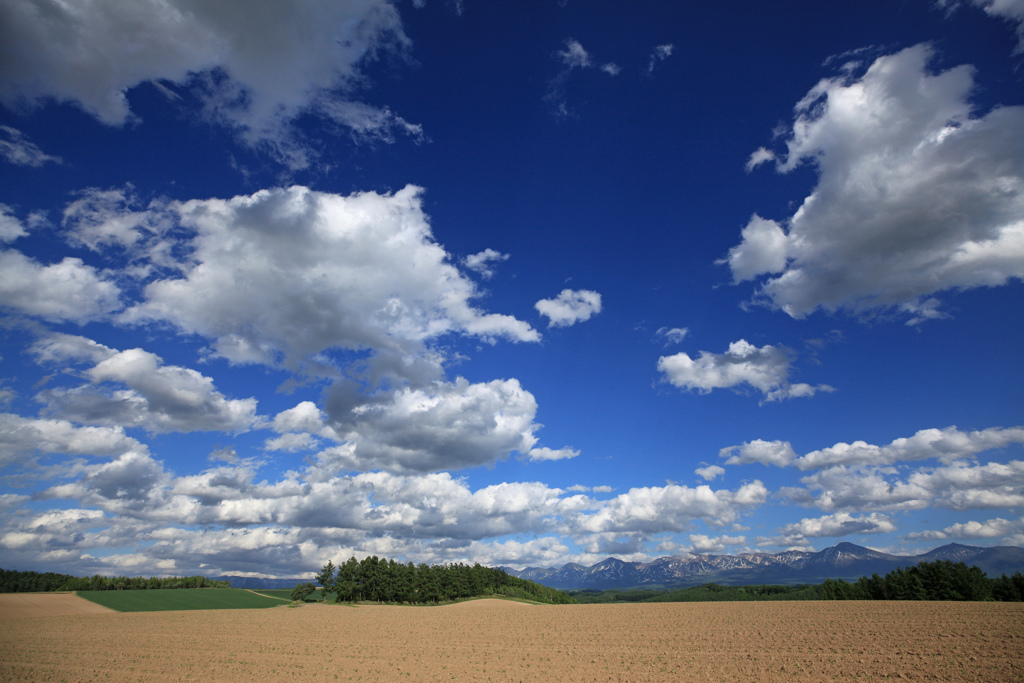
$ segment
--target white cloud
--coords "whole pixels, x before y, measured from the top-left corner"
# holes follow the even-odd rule
[[[11,208],[5,204],[0,203],[0,241],[5,243],[12,242],[21,237],[26,235],[27,233],[22,223],[14,214]]]
[[[36,145],[29,140],[23,133],[11,127],[0,125],[0,156],[9,163],[22,166],[39,167],[47,162],[62,163],[60,158],[46,154]]]
[[[5,274],[0,280],[0,306],[50,321],[71,321],[81,324],[89,321],[102,319],[121,308],[119,288],[107,275],[86,264],[80,258],[66,257],[58,263],[45,265],[14,250],[0,251],[0,271]]]
[[[56,513],[38,523],[26,523],[39,514],[8,516],[0,521],[0,545],[28,548],[21,557],[39,557],[30,549],[73,525],[75,532],[64,537],[62,550],[77,557],[75,567],[93,567],[96,548],[116,548],[121,559],[137,554],[159,562],[175,561],[178,568],[195,567],[201,562],[287,576],[342,553],[380,553],[430,561],[485,560],[491,557],[520,562],[535,552],[547,562],[567,557],[562,537],[571,536],[581,548],[642,547],[650,534],[688,529],[696,519],[718,527],[763,504],[768,494],[761,482],[752,482],[735,491],[675,486],[635,489],[605,502],[533,482],[502,483],[471,491],[466,482],[447,473],[408,475],[374,472],[304,482],[293,472],[277,483],[256,482],[253,464],[222,464],[193,475],[176,476],[147,455],[128,451],[108,463],[80,466],[73,481],[52,486],[36,498],[73,500],[88,513]],[[524,547],[507,541],[484,543],[511,534],[542,534]],[[22,499],[9,501],[13,507],[26,502]],[[594,492],[607,492],[609,487],[595,487]],[[579,559],[597,561],[584,553]]]
[[[189,254],[178,264],[182,275],[151,280],[145,288],[145,300],[122,314],[124,322],[168,321],[187,333],[197,333],[214,340],[213,352],[235,363],[284,364],[295,369],[316,354],[333,349],[372,352],[369,364],[381,375],[428,381],[438,377],[440,357],[425,348],[429,342],[445,334],[460,333],[490,340],[537,341],[540,336],[530,325],[511,316],[485,313],[470,303],[480,295],[474,283],[448,262],[450,256],[434,240],[422,209],[420,188],[409,186],[393,194],[360,193],[345,197],[296,187],[263,191],[227,200],[211,199],[168,204],[165,212],[192,235],[178,246]]]
[[[742,536],[733,537],[723,536],[713,538],[702,534],[694,534],[687,537],[692,546],[692,551],[698,553],[712,553],[723,552],[727,546],[741,545],[746,543],[746,537]]]
[[[896,530],[896,526],[888,516],[878,513],[856,516],[846,512],[841,512],[817,518],[805,518],[796,523],[787,525],[781,530],[781,534],[788,539],[786,544],[796,543],[803,538],[831,538],[857,534],[880,533],[888,533]]]
[[[489,248],[483,251],[473,255],[468,256],[463,259],[463,263],[468,269],[478,273],[485,279],[490,279],[494,274],[494,269],[489,265],[493,262],[507,261],[511,256],[508,254],[504,254]]]
[[[946,464],[962,459],[972,457],[977,453],[1017,443],[1024,443],[1024,427],[1004,428],[993,428],[969,432],[961,432],[954,426],[943,429],[925,429],[908,438],[899,438],[884,446],[877,446],[861,441],[850,443],[838,443],[831,447],[810,452],[792,462],[798,469],[807,470],[842,465],[865,465],[882,466],[897,463],[935,458]]]
[[[395,472],[426,472],[489,465],[508,457],[513,450],[529,456],[537,439],[534,433],[540,426],[533,421],[537,407],[534,397],[514,379],[472,384],[461,377],[453,383],[438,382],[423,388],[406,388],[370,399],[346,412],[341,411],[331,416],[331,426],[342,444],[317,454],[317,478],[333,476],[340,471],[382,469]],[[553,451],[544,448],[538,453],[569,457],[570,450]]]
[[[735,522],[744,509],[755,507],[765,502],[768,493],[762,482],[754,480],[735,491],[723,490],[713,491],[707,484],[694,488],[672,484],[663,487],[635,488],[606,502],[594,513],[581,517],[574,526],[588,533],[629,532],[652,534],[673,531],[684,531],[697,519],[716,526]]]
[[[397,7],[385,0],[359,0],[341,3],[328,0],[304,0],[283,5],[272,0],[255,0],[242,7],[230,3],[181,0],[140,0],[127,4],[114,0],[98,0],[78,9],[41,0],[0,3],[0,44],[6,47],[0,70],[0,101],[9,107],[40,104],[48,100],[74,103],[107,125],[121,125],[134,118],[126,94],[132,87],[147,82],[190,89],[200,100],[207,115],[237,130],[248,145],[265,149],[295,168],[309,164],[310,148],[300,145],[290,123],[302,113],[320,114],[378,140],[388,137],[384,131],[409,127],[385,109],[376,110],[354,100],[354,91],[364,82],[360,66],[382,53],[401,54],[411,44],[403,31]]]
[[[590,55],[583,47],[579,41],[571,38],[565,40],[565,48],[557,52],[556,55],[565,66],[569,68],[585,68],[592,65],[592,61]]]
[[[147,447],[133,438],[127,436],[122,427],[77,427],[65,420],[27,418],[8,413],[0,413],[0,467],[23,461],[25,456],[37,453],[44,454],[89,455],[99,457],[113,457],[129,452],[149,453]]]
[[[954,524],[939,531],[932,530],[907,534],[910,540],[926,539],[931,540],[945,540],[950,538],[965,539],[984,539],[1024,537],[1024,518],[1009,520],[1001,518],[995,518],[984,522],[972,521]]]
[[[580,453],[579,451],[566,447],[559,449],[553,449],[545,447],[531,448],[525,455],[530,461],[549,461],[569,459],[577,457]]]
[[[785,441],[766,441],[758,439],[741,445],[722,448],[719,453],[719,458],[727,458],[726,465],[738,465],[756,463],[780,467],[784,467],[792,463],[797,456],[790,443]]]
[[[556,59],[561,63],[562,67],[558,74],[550,81],[544,99],[554,106],[556,116],[565,117],[572,115],[567,103],[566,86],[570,76],[574,70],[588,68],[594,65],[589,54],[577,40],[568,37],[564,42],[565,48],[555,53]]]
[[[616,76],[621,72],[621,68],[616,64],[612,62],[609,62],[604,64],[600,67],[602,71],[606,73],[611,76]]]
[[[758,166],[762,164],[776,159],[775,153],[765,147],[761,147],[754,151],[750,156],[745,166],[745,168],[748,173]]]
[[[694,470],[696,474],[700,476],[707,481],[711,481],[725,473],[725,469],[716,465],[712,465],[703,467]]]
[[[648,74],[652,74],[656,65],[669,57],[673,52],[674,48],[674,44],[663,44],[655,47],[652,51],[649,60],[647,71]]]
[[[725,354],[717,354],[701,351],[699,358],[693,359],[684,352],[659,358],[657,369],[666,375],[665,379],[676,387],[707,393],[716,388],[731,388],[747,384],[763,393],[766,401],[771,401],[794,397],[810,396],[819,391],[832,391],[827,385],[815,387],[805,384],[790,384],[791,360],[788,350],[767,345],[758,348],[743,340],[731,343]]]
[[[798,104],[785,153],[776,159],[777,170],[785,173],[804,163],[813,163],[819,171],[818,185],[784,226],[755,216],[727,258],[736,282],[771,274],[761,285],[754,300],[779,308],[798,319],[816,310],[866,312],[894,309],[903,311],[914,322],[942,315],[933,294],[946,290],[1002,285],[1024,273],[1024,107],[997,107],[983,116],[972,116],[968,97],[974,87],[971,67],[961,66],[934,75],[926,69],[933,51],[924,44],[878,58],[859,79],[846,75],[821,80]],[[768,159],[760,150],[751,157],[751,163]]]
[[[162,204],[158,201],[153,202],[147,210],[136,210],[132,207],[139,202],[130,185],[124,188],[114,188],[107,190],[88,188],[77,193],[79,197],[64,208],[62,224],[68,231],[68,238],[74,244],[84,246],[95,252],[101,251],[103,247],[114,246],[130,249],[146,246],[148,253],[139,254],[153,260],[157,258],[160,250],[168,248],[158,240],[168,220],[160,212]]]
[[[779,273],[785,269],[787,262],[787,252],[789,240],[781,226],[774,221],[766,220],[755,214],[741,232],[741,244],[731,248],[727,258],[716,261],[719,265],[727,262],[733,274],[734,283],[752,279],[764,273]]]
[[[542,315],[549,319],[548,327],[563,327],[587,320],[594,314],[600,313],[602,306],[602,298],[599,293],[589,290],[576,290],[564,289],[556,298],[539,300],[535,305],[536,310]]]
[[[896,470],[891,468],[835,466],[802,478],[805,488],[787,487],[780,490],[780,494],[800,504],[818,507],[824,511],[915,510],[935,505],[955,510],[1012,508],[1024,505],[1024,461],[1014,460],[1007,463],[972,464],[964,461],[956,461],[947,466],[935,468],[918,468],[902,479],[896,477]]]
[[[86,359],[99,362],[84,372],[92,384],[69,388],[55,388],[41,392],[37,398],[47,404],[50,411],[79,422],[122,427],[141,427],[153,432],[227,431],[240,432],[248,430],[257,419],[255,399],[228,399],[215,389],[211,379],[192,369],[164,364],[159,356],[138,348],[118,352],[84,338],[60,335],[51,340],[44,340],[33,347],[38,358],[54,362]]]

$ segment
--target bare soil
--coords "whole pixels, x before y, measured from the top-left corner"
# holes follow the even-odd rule
[[[636,605],[535,606],[496,600],[482,600],[450,606],[428,607],[308,605],[296,608],[56,616],[0,620],[0,680],[95,680],[126,681],[201,680],[234,681],[270,680],[415,681],[815,681],[870,678],[928,681],[1024,681],[1024,603],[849,602],[671,603]]]
[[[16,593],[12,594],[0,594],[0,620],[29,618],[33,617],[84,614],[117,613],[110,609],[79,597],[72,593]]]

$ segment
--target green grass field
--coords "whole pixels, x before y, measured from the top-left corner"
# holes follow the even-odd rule
[[[208,589],[179,589],[104,591],[77,591],[78,596],[120,612],[170,611],[176,610],[248,609],[277,607],[287,603],[279,599],[257,595],[241,589]]]

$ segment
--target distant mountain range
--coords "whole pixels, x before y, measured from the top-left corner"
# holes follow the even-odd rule
[[[506,567],[499,567],[509,574],[560,590],[628,588],[658,588],[683,587],[714,582],[733,585],[778,584],[819,584],[827,578],[853,580],[876,573],[883,576],[897,567],[912,566],[924,561],[947,560],[978,566],[991,578],[1024,570],[1024,548],[1005,546],[985,548],[952,543],[916,556],[890,555],[845,542],[818,552],[786,551],[777,554],[753,553],[734,555],[695,554],[683,557],[662,557],[648,563],[628,562],[611,557],[589,567],[571,563],[558,568],[527,568],[519,571]],[[289,589],[312,578],[259,578],[224,575],[210,578],[220,581],[229,580],[232,587],[256,589]]]
[[[949,560],[979,567],[991,578],[1024,570],[1024,548],[1005,546],[983,548],[958,544],[949,544],[919,555],[901,556],[883,553],[844,542],[819,552],[787,551],[775,554],[751,553],[736,555],[695,554],[683,557],[672,556],[659,558],[648,563],[628,562],[611,557],[589,567],[571,563],[558,568],[527,568],[521,571],[501,566],[509,574],[560,590],[591,589],[684,587],[714,582],[733,585],[779,584],[816,584],[830,578],[842,578],[850,581],[876,573],[882,576],[898,567],[912,566],[924,561]]]

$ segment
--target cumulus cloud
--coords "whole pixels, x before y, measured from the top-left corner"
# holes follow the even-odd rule
[[[171,245],[161,240],[162,233],[169,227],[167,217],[162,211],[162,203],[156,199],[145,209],[139,210],[135,208],[139,201],[129,186],[104,190],[89,188],[77,192],[78,198],[68,204],[63,213],[62,225],[66,228],[68,238],[73,244],[83,246],[95,252],[101,252],[107,247],[117,246],[124,249],[136,257],[141,257],[160,267],[174,263],[160,258],[160,251],[169,249]]]
[[[15,250],[2,250],[0,254],[0,271],[5,275],[0,281],[0,306],[22,313],[54,322],[70,321],[81,324],[91,321],[103,319],[121,308],[120,289],[109,275],[86,264],[80,258],[66,257],[57,263],[43,264]]]
[[[121,125],[134,119],[127,94],[130,89],[148,81],[163,87],[187,88],[200,101],[206,115],[238,131],[244,142],[268,151],[294,168],[309,165],[311,150],[300,143],[291,123],[302,114],[320,115],[376,139],[386,139],[392,130],[408,132],[409,124],[384,109],[375,109],[356,100],[356,91],[363,81],[362,64],[383,54],[403,54],[409,47],[396,6],[385,0],[363,0],[341,3],[324,0],[305,0],[284,6],[270,0],[247,3],[243,9],[230,3],[181,0],[142,0],[126,5],[115,0],[100,0],[78,10],[42,0],[0,3],[0,101],[9,107],[37,106],[49,100],[73,103],[107,125]]]
[[[725,551],[726,547],[740,545],[746,543],[746,537],[742,536],[731,537],[729,536],[711,537],[701,534],[693,534],[688,537],[692,547],[692,551],[696,553],[717,553]]]
[[[501,253],[489,248],[481,252],[468,256],[463,259],[463,263],[468,269],[477,273],[485,279],[490,279],[494,274],[494,270],[490,264],[494,262],[507,261],[511,255]]]
[[[0,203],[0,241],[5,243],[12,242],[21,237],[26,235],[27,233],[22,223],[14,214],[11,208],[5,204]]]
[[[942,467],[916,469],[902,479],[893,468],[835,466],[800,478],[805,487],[786,487],[780,490],[781,495],[802,505],[813,506],[825,511],[912,510],[935,506],[956,510],[1012,508],[1024,505],[1024,461],[1014,460],[1006,463],[973,464],[965,461],[957,461]]]
[[[849,71],[821,81],[799,102],[783,155],[760,149],[751,156],[750,168],[774,158],[777,170],[786,173],[807,162],[817,166],[818,184],[794,214],[782,223],[754,216],[743,231],[741,242],[721,261],[729,264],[736,282],[767,276],[754,299],[800,318],[820,308],[831,312],[842,309],[858,313],[899,310],[912,322],[942,315],[939,300],[933,295],[946,290],[1002,285],[1024,273],[1024,107],[998,107],[983,115],[974,115],[968,98],[974,86],[972,67],[962,65],[937,74],[928,70],[934,52],[925,44],[876,59],[858,78]]]
[[[599,293],[589,290],[578,290],[564,289],[558,296],[552,299],[542,299],[535,304],[536,310],[543,316],[548,317],[548,327],[563,327],[587,320],[593,315],[600,312],[602,307],[602,299]]]
[[[849,443],[838,443],[831,447],[811,452],[794,460],[793,465],[802,470],[816,469],[841,465],[868,465],[879,466],[934,458],[945,464],[958,460],[972,457],[977,453],[1014,444],[1024,443],[1024,427],[996,428],[967,432],[961,432],[954,426],[943,429],[925,429],[908,438],[899,438],[884,446],[879,446],[860,441]]]
[[[89,360],[96,363],[84,373],[91,383],[77,387],[48,389],[36,397],[45,403],[51,412],[78,422],[121,427],[141,427],[153,432],[227,431],[240,432],[248,430],[257,419],[255,399],[228,399],[214,388],[213,380],[192,369],[164,364],[159,356],[141,349],[117,351],[87,339],[70,335],[61,335],[36,343],[33,349],[38,359],[52,362]]]
[[[889,517],[880,513],[873,513],[865,515],[855,516],[845,512],[842,512],[817,518],[805,518],[796,523],[787,525],[780,530],[782,535],[788,539],[787,544],[797,542],[803,538],[833,538],[856,534],[883,533],[888,533],[896,530],[896,526]]]
[[[818,391],[833,391],[828,385],[813,386],[803,383],[793,384],[789,382],[792,360],[788,349],[769,345],[759,348],[743,340],[731,343],[726,353],[718,354],[701,351],[699,358],[694,359],[684,352],[659,358],[657,369],[665,375],[665,380],[682,389],[708,393],[715,388],[733,388],[746,384],[762,392],[765,401],[773,401],[787,398],[811,396]]]
[[[962,539],[988,539],[999,538],[1024,539],[1024,518],[1009,520],[997,517],[983,522],[971,521],[953,524],[941,530],[930,530],[922,532],[913,532],[907,535],[910,540],[946,540],[951,538]]]
[[[0,125],[0,156],[9,163],[16,165],[32,167],[39,167],[48,162],[63,163],[60,158],[46,154],[22,133],[12,127]]]
[[[783,441],[766,441],[758,439],[741,445],[722,448],[719,453],[719,458],[727,458],[726,465],[739,465],[757,463],[774,466],[784,467],[792,463],[797,456],[790,443]]]
[[[27,418],[8,413],[0,413],[0,467],[22,461],[25,456],[36,454],[88,455],[98,457],[113,457],[129,452],[149,453],[147,446],[128,436],[121,427],[77,427],[65,420]]]
[[[635,489],[606,501],[536,482],[500,483],[475,490],[449,473],[403,474],[378,471],[308,480],[315,466],[275,482],[256,481],[256,464],[249,462],[221,463],[195,474],[177,476],[147,454],[127,451],[107,462],[79,466],[72,481],[57,484],[37,495],[38,500],[71,500],[70,511],[47,513],[46,519],[18,510],[24,499],[5,501],[20,513],[0,520],[0,545],[21,558],[39,558],[39,545],[71,529],[60,548],[68,565],[98,572],[96,550],[117,547],[119,562],[132,562],[134,556],[149,558],[151,566],[173,561],[178,572],[193,570],[205,561],[259,574],[292,576],[333,556],[376,553],[422,561],[562,562],[566,557],[568,536],[582,549],[618,547],[625,543],[639,550],[652,534],[689,529],[696,520],[719,527],[763,504],[768,494],[761,482],[751,482],[734,491],[672,485]],[[310,426],[301,409],[281,418],[280,427]],[[529,542],[496,540],[514,534],[538,534]],[[592,562],[598,559],[585,552],[576,558]],[[608,487],[595,487],[594,492],[608,492]]]
[[[434,240],[421,204],[421,188],[409,186],[393,194],[362,193],[346,196],[317,192],[300,187],[260,191],[250,196],[168,203],[161,220],[170,220],[192,234],[177,247],[188,255],[178,262],[180,274],[152,279],[145,287],[144,300],[123,313],[123,323],[169,322],[183,331],[213,339],[213,352],[235,363],[283,364],[294,369],[314,355],[329,350],[370,351],[377,372],[405,378],[435,379],[439,372],[439,358],[426,350],[426,343],[448,333],[466,334],[486,340],[538,341],[539,335],[530,325],[511,316],[486,313],[471,305],[479,293],[474,283],[449,262],[449,255]]]
[[[711,481],[725,473],[725,469],[716,465],[712,465],[703,467],[694,470],[696,474],[700,476],[707,481]]]
[[[579,518],[578,525],[582,530],[592,533],[633,532],[652,534],[672,531],[676,532],[685,531],[693,521],[698,520],[717,526],[734,522],[745,508],[752,508],[764,503],[768,493],[762,482],[755,480],[735,491],[723,490],[714,491],[707,484],[692,488],[682,485],[669,484],[664,487],[635,488],[606,502],[594,513]]]
[[[531,456],[537,437],[533,434],[541,426],[534,422],[537,405],[533,396],[514,379],[476,383],[458,377],[454,383],[440,382],[421,388],[408,387],[377,396],[347,411],[331,415],[331,428],[341,443],[316,455],[318,478],[333,476],[341,471],[381,469],[396,472],[426,472],[489,465],[506,458],[515,450],[536,460],[570,457],[571,450],[539,449]]]

